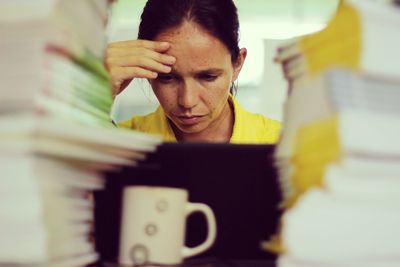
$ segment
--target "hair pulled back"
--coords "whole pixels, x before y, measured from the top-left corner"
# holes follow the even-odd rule
[[[138,39],[153,40],[160,34],[169,29],[180,26],[185,21],[191,21],[196,23],[213,36],[220,40],[226,47],[230,51],[232,62],[236,62],[239,55],[239,25],[237,9],[232,0],[148,0],[144,8],[141,18],[139,29]]]

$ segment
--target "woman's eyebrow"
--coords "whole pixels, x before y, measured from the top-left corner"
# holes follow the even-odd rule
[[[219,74],[223,72],[225,70],[216,68],[212,68],[210,69],[201,70],[194,72],[197,74]]]
[[[219,68],[211,68],[209,69],[197,70],[193,70],[192,73],[193,74],[197,75],[212,74],[218,75],[224,72],[224,70]],[[178,72],[172,66],[172,68],[171,72],[166,75],[171,75],[180,76],[180,73]]]

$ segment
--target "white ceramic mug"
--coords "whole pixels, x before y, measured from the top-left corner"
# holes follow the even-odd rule
[[[204,204],[188,202],[188,194],[187,190],[175,188],[163,187],[141,186],[132,186],[124,188],[123,199],[119,256],[119,264],[128,265],[138,265],[149,263],[172,265],[181,263],[183,259],[189,257],[199,254],[211,247],[216,237],[216,223],[214,215],[210,207]],[[208,225],[208,232],[206,240],[201,244],[195,247],[191,248],[184,246],[187,216],[195,212],[200,212],[204,214]]]

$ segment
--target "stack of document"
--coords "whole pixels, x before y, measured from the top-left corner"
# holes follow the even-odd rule
[[[379,75],[399,76],[400,72],[397,63],[400,59],[400,52],[398,48],[400,45],[400,38],[393,38],[397,32],[397,26],[400,22],[399,13],[399,7],[389,4],[390,1],[356,0],[341,1],[337,14],[328,24],[324,30],[315,34],[297,39],[279,48],[279,53],[276,59],[284,64],[285,73],[288,80],[295,83],[301,80],[312,78],[333,66],[349,68],[361,72],[373,73]]]
[[[400,62],[400,38],[396,36],[396,25],[400,25],[400,9],[385,2],[357,0],[348,0],[341,3],[337,14],[323,31],[291,42],[280,49],[277,58],[282,64],[291,88],[285,107],[285,115],[283,131],[276,153],[276,157],[284,199],[282,204],[286,211],[283,215],[279,238],[282,251],[278,266],[400,266],[400,246],[398,245],[400,216],[397,212],[400,208],[400,147],[397,137],[400,133]]]
[[[111,93],[109,89],[109,78],[103,67],[102,59],[106,42],[104,31],[106,20],[107,0],[78,0],[64,1],[60,0],[22,1],[15,1],[7,0],[1,2],[0,17],[0,48],[2,52],[2,60],[0,64],[0,87],[4,92],[0,100],[0,112],[20,112],[25,111],[53,115],[63,119],[80,121],[86,124],[110,123],[109,113],[112,103]]]
[[[84,126],[43,117],[23,115],[2,115],[0,119],[0,163],[2,174],[0,181],[0,236],[0,263],[36,266],[81,266],[97,260],[98,256],[94,249],[94,242],[90,239],[93,229],[93,204],[90,197],[92,191],[102,189],[104,182],[102,178],[102,171],[115,169],[123,165],[133,166],[137,161],[143,159],[146,153],[153,151],[159,139],[142,134],[116,129],[102,127]]]
[[[93,233],[93,203],[91,197],[92,191],[101,189],[104,184],[101,172],[116,169],[123,165],[133,165],[154,149],[161,139],[139,133],[115,128],[109,117],[112,101],[109,78],[102,65],[106,38],[104,32],[107,16],[108,0],[6,0],[0,2],[0,49],[2,56],[0,64],[0,167],[2,173],[0,183],[0,265],[33,266],[83,266],[97,260],[98,256],[94,248]]]

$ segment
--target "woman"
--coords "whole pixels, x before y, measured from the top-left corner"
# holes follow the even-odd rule
[[[239,49],[238,44],[239,23],[236,8],[232,0],[149,0],[143,11],[139,28],[138,40],[113,43],[107,48],[106,65],[112,78],[114,96],[120,93],[133,78],[147,78],[161,105],[155,112],[145,116],[137,116],[119,125],[144,132],[161,135],[165,141],[187,141],[249,143],[275,143],[279,135],[280,123],[271,119],[245,111],[232,96],[233,85],[239,74],[245,60],[247,52],[245,48]]]

